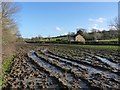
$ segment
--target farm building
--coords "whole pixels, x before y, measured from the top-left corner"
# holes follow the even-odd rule
[[[73,41],[85,43],[85,41],[84,37],[79,34],[75,34],[77,35],[69,36],[68,40],[69,38],[69,41]]]

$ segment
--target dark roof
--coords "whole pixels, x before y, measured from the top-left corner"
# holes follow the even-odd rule
[[[77,35],[80,35],[80,34],[70,35],[71,37],[76,37]],[[82,35],[81,35],[82,36]]]

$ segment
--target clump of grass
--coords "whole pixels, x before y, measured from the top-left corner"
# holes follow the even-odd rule
[[[3,79],[2,75],[0,75],[0,87],[2,85],[2,81]]]
[[[2,64],[2,75],[0,75],[0,86],[5,83],[4,77],[5,77],[6,74],[7,76],[8,72],[9,74],[12,67],[12,62],[15,57],[15,54],[14,54],[12,55],[11,55],[5,58]]]
[[[8,73],[9,73],[12,66],[12,62],[15,56],[13,55],[11,56],[10,56],[6,58],[5,59],[2,66],[3,73],[7,74]]]

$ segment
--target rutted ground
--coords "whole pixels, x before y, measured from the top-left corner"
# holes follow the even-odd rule
[[[53,88],[57,89],[66,88],[66,89],[73,88],[83,88],[90,89],[94,88],[105,89],[111,88],[115,89],[119,89],[120,83],[120,65],[118,60],[115,61],[116,58],[120,58],[119,57],[114,51],[115,56],[112,57],[112,59],[110,55],[109,59],[104,57],[100,51],[91,50],[79,48],[70,47],[56,46],[46,46],[28,45],[20,46],[18,51],[19,51],[18,55],[15,59],[13,63],[13,67],[10,73],[6,78],[6,82],[5,87],[18,88]],[[104,52],[109,55],[109,52],[105,51]]]

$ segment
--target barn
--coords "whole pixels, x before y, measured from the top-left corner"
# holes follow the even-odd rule
[[[75,34],[77,35],[69,36],[69,41],[73,41],[85,43],[85,41],[84,37],[79,34]]]

